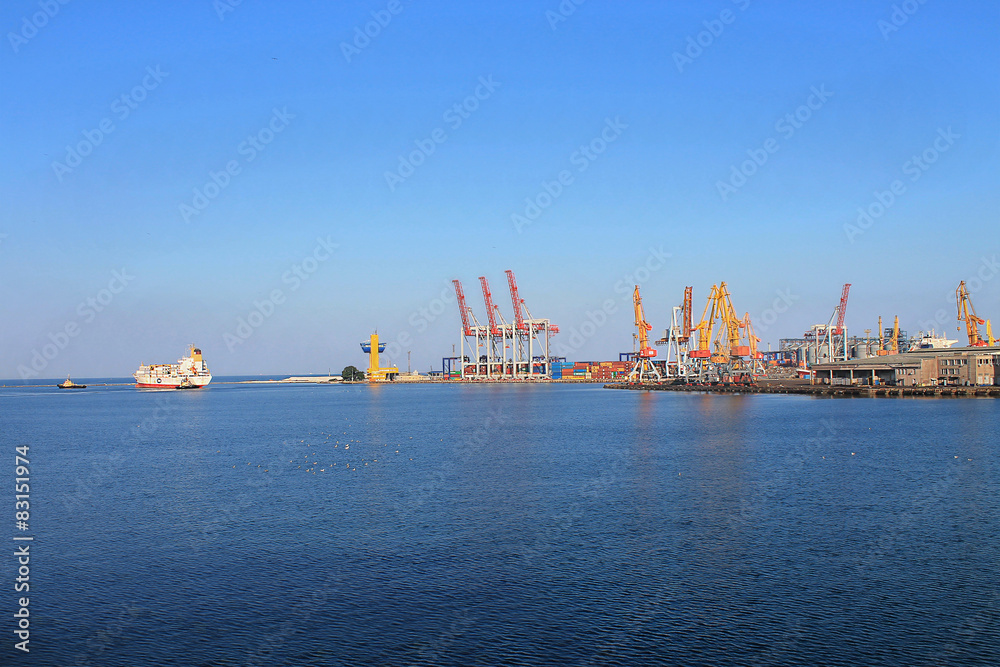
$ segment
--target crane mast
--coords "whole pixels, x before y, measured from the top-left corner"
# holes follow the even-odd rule
[[[657,355],[657,350],[649,345],[649,331],[653,328],[645,319],[638,285],[636,285],[633,294],[635,321],[638,333],[639,347],[635,363],[629,377],[630,381],[645,382],[654,379],[658,382],[661,378],[660,374],[650,359]]]
[[[975,347],[987,345],[978,330],[978,326],[986,324],[986,321],[976,315],[965,281],[961,281],[956,291],[956,297],[958,312],[957,320],[966,322],[968,341],[969,347]]]
[[[686,286],[684,292],[684,297],[682,307],[682,325],[681,335],[678,340],[683,343],[687,343],[690,339],[693,327],[692,326],[692,304],[693,286]]]

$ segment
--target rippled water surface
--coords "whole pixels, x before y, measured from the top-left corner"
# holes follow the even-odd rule
[[[0,440],[7,449],[7,507],[13,505],[14,445],[31,446],[31,665],[603,665],[1000,665],[998,547],[1000,401],[993,400],[821,399],[793,396],[738,396],[612,391],[593,386],[294,386],[215,384],[196,392],[138,391],[129,387],[0,389]],[[1,562],[5,609],[15,610],[13,557]],[[2,657],[13,665],[13,620],[4,612]]]

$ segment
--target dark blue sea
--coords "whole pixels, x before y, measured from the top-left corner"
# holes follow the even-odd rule
[[[963,665],[1000,665],[1000,401],[993,399],[832,399],[777,395],[742,396],[605,390],[598,385],[318,386],[223,384],[217,381],[202,391],[141,391],[125,385],[64,392],[51,387],[0,387],[0,434],[7,548],[2,561],[1,664],[42,665]],[[27,532],[14,527],[15,446],[29,446],[30,520]],[[17,566],[13,536],[30,536],[30,593],[14,593]],[[30,655],[15,650],[17,597],[30,596]]]

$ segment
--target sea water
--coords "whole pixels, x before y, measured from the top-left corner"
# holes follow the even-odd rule
[[[223,384],[217,381],[202,391],[161,391],[92,385],[76,392],[46,387],[0,388],[0,438],[8,536],[30,536],[30,592],[13,592],[18,568],[12,540],[0,565],[4,591],[2,664],[14,664],[17,599],[29,596],[31,665],[1000,665],[998,564],[1000,402],[993,399],[836,399],[778,395],[728,395],[603,390],[599,385],[317,385]],[[14,504],[15,452],[17,446],[29,446],[30,520],[28,531],[16,530]]]

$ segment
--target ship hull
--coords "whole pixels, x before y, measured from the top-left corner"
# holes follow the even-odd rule
[[[205,377],[189,376],[178,376],[180,377],[137,378],[135,388],[149,388],[160,389],[169,388],[174,389],[178,388],[185,379],[189,379],[193,386],[189,388],[202,388],[210,383],[211,376]]]

